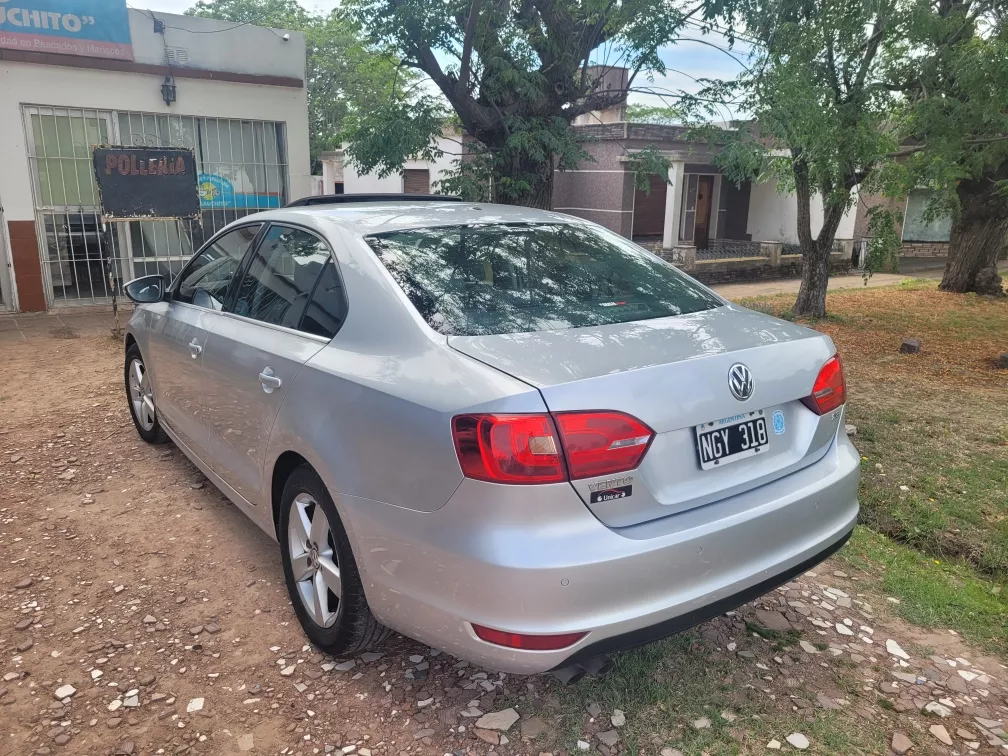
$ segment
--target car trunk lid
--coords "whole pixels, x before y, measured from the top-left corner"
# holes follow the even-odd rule
[[[596,516],[610,527],[624,527],[693,508],[759,486],[814,462],[826,452],[839,424],[840,411],[819,418],[800,401],[809,395],[821,366],[836,352],[829,338],[810,329],[730,305],[686,315],[587,328],[485,336],[448,337],[450,347],[537,387],[551,411],[616,410],[634,416],[655,430],[655,440],[637,469],[623,474],[571,483]],[[719,427],[758,416],[765,419],[769,440],[762,453],[705,470],[699,465],[696,426]],[[750,399],[740,402],[729,390],[728,369],[740,362],[750,369],[755,384]],[[605,493],[620,488],[618,498]]]

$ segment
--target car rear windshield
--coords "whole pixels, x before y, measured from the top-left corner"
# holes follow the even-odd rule
[[[673,316],[717,307],[723,303],[663,261],[614,233],[575,224],[485,224],[412,229],[370,236],[366,240],[427,323],[440,333],[459,335],[488,335],[585,327]]]

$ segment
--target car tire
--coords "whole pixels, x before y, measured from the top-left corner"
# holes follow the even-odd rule
[[[168,441],[168,437],[161,426],[158,417],[152,388],[143,358],[138,345],[134,342],[126,351],[124,367],[125,386],[129,410],[138,434],[146,442],[152,444],[162,444]]]
[[[334,655],[347,655],[371,648],[381,642],[391,631],[378,622],[370,611],[348,537],[328,490],[319,476],[309,465],[305,464],[295,469],[288,478],[282,492],[278,534],[285,577],[292,604],[299,621],[312,643],[322,650]]]

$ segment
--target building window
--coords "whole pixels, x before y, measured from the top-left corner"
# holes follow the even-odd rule
[[[932,191],[925,189],[914,189],[908,195],[902,236],[902,240],[906,242],[949,242],[952,220],[947,215],[926,220],[928,207],[933,195]]]
[[[108,301],[115,283],[155,272],[173,278],[202,243],[228,223],[256,211],[283,206],[288,201],[288,172],[284,123],[103,110],[26,106],[24,112],[38,229],[41,237],[43,269],[50,305]],[[90,149],[93,144],[191,148],[196,156],[202,217],[191,221],[133,221],[126,223],[102,223]]]
[[[118,112],[118,128],[122,144],[134,146],[169,147],[185,147],[193,149],[196,157],[201,207],[201,221],[134,221],[129,223],[129,234],[137,275],[160,273],[171,278],[177,274],[187,259],[212,235],[232,221],[258,211],[282,206],[288,199],[286,146],[283,123],[126,112]]]

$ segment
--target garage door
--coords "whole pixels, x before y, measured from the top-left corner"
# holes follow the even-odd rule
[[[634,210],[632,232],[633,238],[644,237],[662,237],[664,228],[667,182],[663,177],[653,175],[649,177],[650,194],[639,189],[635,189]]]
[[[404,192],[408,194],[430,194],[430,178],[428,169],[406,169],[404,172]]]

